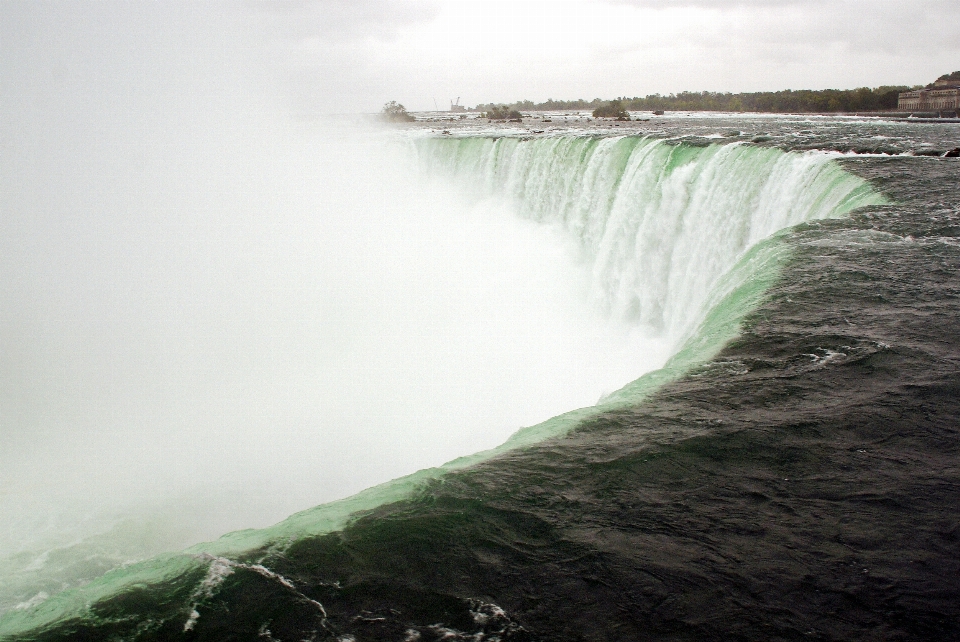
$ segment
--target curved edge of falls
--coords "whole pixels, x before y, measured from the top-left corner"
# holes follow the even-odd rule
[[[742,320],[760,304],[792,250],[782,237],[786,230],[805,221],[842,217],[859,207],[886,202],[867,182],[845,171],[822,152],[797,153],[733,144],[696,147],[639,137],[605,138],[567,136],[532,140],[513,138],[423,138],[412,142],[423,170],[455,181],[482,196],[494,195],[513,199],[521,216],[559,227],[576,238],[592,272],[591,298],[609,313],[669,334],[676,348],[665,366],[632,382],[590,407],[577,409],[515,432],[502,446],[467,456],[368,489],[351,497],[302,511],[269,528],[231,532],[220,539],[108,572],[84,586],[59,593],[36,604],[0,615],[0,637],[42,628],[66,617],[82,617],[99,601],[132,588],[159,584],[183,586],[187,593],[207,576],[207,569],[217,557],[237,558],[261,548],[282,549],[296,538],[341,530],[355,515],[404,498],[448,472],[489,460],[510,451],[563,435],[601,413],[639,403],[658,388],[710,360],[739,333]]]

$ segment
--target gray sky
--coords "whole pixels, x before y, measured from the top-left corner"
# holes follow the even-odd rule
[[[387,100],[396,99],[413,109],[427,109],[459,96],[468,106],[481,102],[630,96],[691,90],[738,91],[869,86],[924,83],[960,67],[960,3],[950,0],[676,0],[305,0],[298,2],[181,5],[174,3],[3,3],[0,7],[0,81],[4,95],[108,93],[122,96],[197,92],[235,97],[250,90],[281,97],[296,109],[341,112],[376,111]]]
[[[396,99],[417,110],[460,96],[467,105],[490,101],[563,99],[643,95],[687,90],[738,91],[836,88],[925,83],[960,66],[960,3],[939,1],[861,0],[672,0],[438,1],[356,0],[348,3],[325,1],[259,7],[271,20],[260,20],[291,73],[292,86],[307,104],[321,105],[323,109],[374,109],[386,99]]]

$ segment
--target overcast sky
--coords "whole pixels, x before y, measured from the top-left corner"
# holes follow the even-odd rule
[[[811,88],[815,89],[925,83],[960,66],[960,1],[847,0],[662,0],[446,1],[356,0],[349,2],[307,2],[284,8],[271,6],[273,36],[282,33],[287,53],[280,57],[299,67],[294,82],[307,100],[330,110],[336,106],[374,110],[385,99],[396,99],[418,110],[460,96],[467,105],[490,101],[564,99],[644,95],[688,90],[747,91]]]
[[[293,2],[180,5],[173,3],[7,3],[0,4],[0,81],[7,96],[44,83],[117,92],[170,90],[203,83],[209,93],[231,94],[253,88],[277,95],[298,109],[332,112],[376,111],[387,100],[396,99],[412,109],[430,109],[460,95],[462,103],[629,96],[690,90],[739,91],[870,86],[925,83],[960,67],[960,3],[953,0],[552,0],[308,0]]]

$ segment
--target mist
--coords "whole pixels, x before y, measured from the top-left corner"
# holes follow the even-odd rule
[[[218,536],[228,530],[269,525],[294,512],[502,442],[517,429],[588,404],[665,361],[667,345],[633,327],[609,320],[587,303],[588,269],[562,231],[519,219],[511,201],[477,197],[419,171],[410,142],[368,118],[333,119],[310,115],[283,95],[248,15],[222,7],[101,4],[84,6],[39,4],[5,6],[3,66],[0,195],[0,549],[13,552],[74,542],[129,518],[152,525],[135,533],[144,554]]]

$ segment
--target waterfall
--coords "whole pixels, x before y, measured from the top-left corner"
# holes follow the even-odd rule
[[[715,285],[751,247],[779,230],[810,220],[841,217],[854,208],[879,202],[879,197],[865,181],[842,170],[827,153],[795,153],[740,144],[700,146],[633,136],[602,138],[570,135],[532,139],[503,137],[421,138],[414,141],[422,170],[430,174],[452,177],[477,195],[500,195],[513,201],[520,217],[559,227],[577,241],[591,274],[590,296],[594,304],[613,317],[642,324],[654,333],[678,342],[688,337],[702,319]]]
[[[736,333],[741,322],[776,278],[779,261],[789,254],[789,245],[773,237],[777,232],[806,221],[843,216],[854,208],[884,202],[867,182],[844,171],[828,154],[787,152],[738,144],[700,146],[633,136],[605,138],[572,135],[531,139],[501,137],[415,138],[408,142],[422,172],[462,194],[443,204],[474,200],[465,210],[437,211],[408,193],[430,186],[380,175],[381,191],[373,184],[362,200],[327,198],[321,211],[342,212],[324,232],[343,226],[348,231],[327,241],[326,265],[354,265],[390,247],[389,238],[431,239],[405,248],[412,264],[440,238],[450,250],[411,274],[426,276],[446,269],[449,288],[470,289],[462,280],[495,261],[508,261],[509,251],[532,252],[527,259],[548,262],[553,253],[534,254],[533,245],[512,242],[513,227],[484,241],[509,245],[494,252],[474,250],[476,261],[454,271],[450,253],[469,254],[467,232],[482,230],[483,225],[457,226],[444,237],[426,235],[494,199],[522,219],[554,228],[578,247],[582,266],[589,275],[588,297],[596,308],[614,322],[609,327],[628,325],[670,344],[673,356],[662,369],[646,373],[638,354],[622,352],[634,380],[596,405],[574,410],[520,430],[503,445],[376,485],[351,497],[304,510],[267,529],[237,531],[179,554],[169,554],[126,565],[141,556],[123,537],[146,541],[146,533],[183,518],[183,505],[135,531],[126,526],[37,555],[26,553],[0,560],[0,572],[10,588],[0,592],[0,635],[27,630],[68,616],[85,613],[89,604],[139,586],[195,575],[203,579],[212,556],[238,556],[250,550],[342,528],[357,512],[402,499],[450,471],[562,434],[619,404],[637,404],[652,390],[710,358]],[[429,282],[404,290],[407,278],[378,267],[372,274],[389,283],[374,283],[373,298],[391,296],[387,313],[372,320],[386,323],[410,296],[423,296]],[[516,367],[490,368],[515,386],[531,377]],[[330,154],[328,188],[353,172],[334,172],[345,157]],[[295,442],[314,468],[320,457],[303,438]],[[298,485],[309,486],[312,478],[273,466]],[[451,308],[454,295],[445,290],[430,299]],[[376,397],[355,383],[353,396],[367,402]],[[280,444],[285,433],[273,428],[263,435]],[[337,247],[362,241],[365,233],[371,236],[354,252]],[[502,290],[496,290],[495,307],[509,307]],[[363,449],[360,460],[376,468],[372,452]],[[499,332],[500,342],[530,340]],[[340,424],[356,413],[332,414]],[[424,324],[424,316],[413,316],[411,323]],[[360,289],[352,282],[341,285],[352,291]],[[374,354],[380,362],[391,352]],[[356,281],[368,287],[374,279]],[[533,405],[532,393],[523,402]]]

